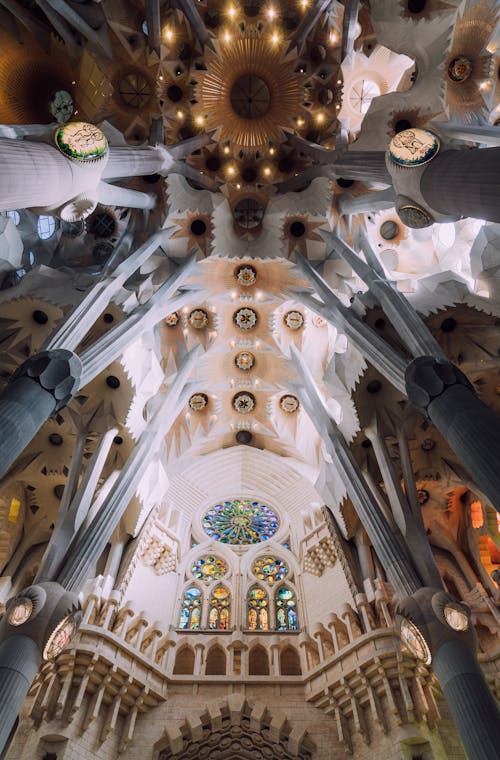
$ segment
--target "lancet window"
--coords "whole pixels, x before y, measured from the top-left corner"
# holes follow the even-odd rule
[[[197,586],[193,585],[185,590],[181,607],[179,618],[179,628],[186,630],[198,630],[201,625],[202,603],[203,601],[202,592]]]

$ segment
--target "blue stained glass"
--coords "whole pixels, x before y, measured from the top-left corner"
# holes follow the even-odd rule
[[[246,545],[258,543],[269,539],[275,534],[279,527],[278,515],[272,509],[255,501],[251,502],[247,499],[235,499],[231,501],[225,501],[208,510],[204,516],[202,522],[205,532],[211,537],[224,543],[236,545]]]

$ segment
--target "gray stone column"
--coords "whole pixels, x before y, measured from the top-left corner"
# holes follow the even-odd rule
[[[62,349],[50,351],[43,351],[27,360],[15,373],[0,398],[0,477],[4,475],[15,460],[19,456],[51,414],[66,405],[77,388],[81,373],[81,362],[73,352]]]
[[[406,371],[406,387],[409,400],[426,416],[431,420],[469,471],[474,480],[496,509],[500,512],[500,471],[499,462],[500,440],[500,420],[476,395],[466,376],[456,367],[446,360],[427,356],[423,356],[412,360]]]
[[[426,203],[441,214],[462,216],[500,222],[500,147],[480,149],[447,150],[437,155],[424,170],[420,182],[420,190]]]
[[[448,705],[469,760],[500,760],[500,715],[494,698],[489,689],[474,653],[475,639],[469,609],[455,600],[451,594],[435,588],[425,587],[399,603],[396,617],[403,641],[414,655],[432,665]]]
[[[8,740],[24,701],[43,659],[48,660],[57,654],[57,644],[64,646],[75,634],[81,619],[81,609],[76,595],[65,591],[63,587],[56,583],[42,583],[28,587],[7,602],[5,615],[0,623],[0,753],[2,753]],[[61,638],[52,647],[46,647],[58,632]]]

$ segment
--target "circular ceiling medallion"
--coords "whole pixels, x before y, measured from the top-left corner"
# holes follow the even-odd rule
[[[400,166],[410,167],[424,164],[432,160],[438,152],[440,148],[440,139],[431,131],[419,128],[411,128],[400,132],[391,139],[389,147],[389,153],[391,161]]]
[[[52,660],[56,658],[65,647],[74,637],[77,631],[82,615],[81,611],[79,610],[68,615],[55,627],[46,644],[43,651],[43,656],[44,660]]]
[[[247,351],[240,351],[235,358],[235,364],[237,368],[243,371],[248,371],[252,369],[255,363],[255,357],[251,352]]]
[[[208,314],[205,310],[201,309],[194,309],[189,315],[188,320],[189,324],[195,329],[201,330],[207,327],[209,320]]]
[[[304,323],[304,318],[301,312],[295,310],[291,310],[285,314],[284,318],[284,322],[289,329],[293,330],[297,330],[303,327]]]
[[[409,203],[404,203],[397,208],[398,215],[403,223],[408,227],[415,229],[421,229],[429,226],[433,224],[433,218],[425,209],[411,202]]]
[[[19,598],[10,608],[8,614],[8,621],[11,626],[19,626],[25,623],[31,617],[33,610],[33,602],[29,597],[25,596]]]
[[[429,492],[425,489],[421,488],[417,490],[417,499],[420,505],[423,505],[429,500],[430,496]]]
[[[448,76],[452,81],[460,83],[469,79],[472,73],[472,64],[470,60],[462,55],[453,59],[448,66]]]
[[[260,77],[250,73],[239,77],[232,86],[230,94],[230,99],[232,107],[235,113],[242,118],[247,119],[255,119],[265,115],[269,109],[271,96],[269,89],[265,81]]]
[[[425,639],[415,624],[406,618],[401,621],[400,628],[400,635],[403,642],[411,653],[418,659],[422,660],[426,664],[431,664],[431,652]]]
[[[291,394],[286,394],[280,398],[280,406],[283,411],[287,413],[293,413],[297,412],[300,406],[299,401],[297,397]]]
[[[80,161],[87,161],[96,160],[105,155],[108,149],[108,143],[106,137],[100,129],[92,124],[84,122],[71,122],[58,128],[55,133],[55,142],[57,147],[62,153],[70,158]]]
[[[382,223],[379,231],[381,236],[384,240],[392,240],[397,237],[399,231],[399,227],[397,223],[392,219],[388,219]]]
[[[177,312],[173,312],[165,317],[165,324],[170,327],[175,327],[179,322],[179,316]]]
[[[245,330],[249,330],[255,328],[257,322],[258,316],[256,312],[252,309],[248,307],[244,307],[237,310],[234,315],[233,319],[235,323],[240,329]]]
[[[448,603],[444,608],[443,612],[446,621],[451,628],[456,631],[466,631],[469,627],[469,619],[465,610],[460,604]]]
[[[254,285],[257,279],[257,271],[253,266],[249,265],[242,265],[236,269],[235,276],[239,284],[244,287],[248,287]]]
[[[241,414],[249,414],[254,410],[256,403],[255,397],[250,392],[243,391],[236,394],[233,398],[233,406],[236,411]]]
[[[122,100],[129,107],[135,109],[142,109],[147,105],[151,98],[152,90],[150,83],[140,71],[132,71],[122,77],[119,83],[118,90]]]
[[[246,499],[234,499],[219,503],[207,511],[202,520],[203,529],[211,539],[233,545],[246,545],[258,543],[270,539],[277,531],[279,527],[279,518],[274,510],[259,502]]]
[[[194,411],[201,411],[207,407],[208,403],[208,396],[203,393],[194,393],[190,398],[188,403],[190,408]]]
[[[435,447],[435,442],[432,438],[426,438],[421,441],[421,446],[422,450],[428,452],[434,449]]]

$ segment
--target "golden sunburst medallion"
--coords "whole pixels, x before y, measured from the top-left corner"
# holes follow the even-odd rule
[[[235,39],[231,44],[220,45],[217,53],[207,52],[207,71],[201,74],[195,96],[198,101],[199,116],[204,119],[206,131],[215,130],[216,140],[231,142],[239,148],[250,151],[273,142],[282,142],[285,138],[285,132],[294,130],[294,118],[301,109],[304,98],[303,88],[298,82],[291,63],[285,61],[279,48],[270,44],[266,39],[248,36]]]

